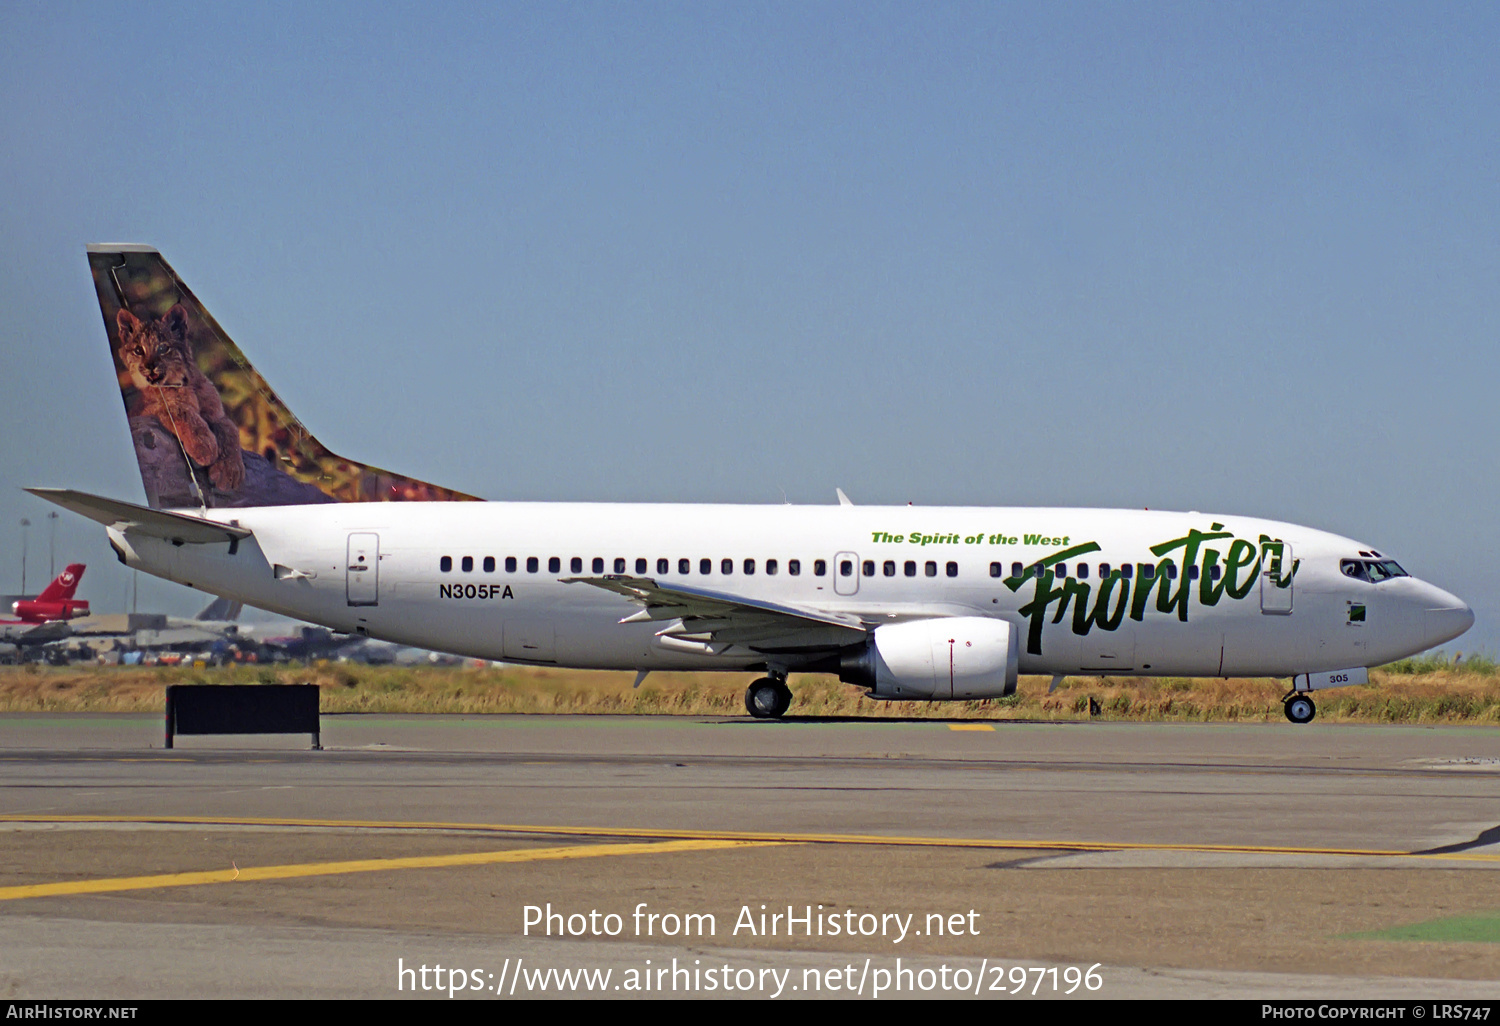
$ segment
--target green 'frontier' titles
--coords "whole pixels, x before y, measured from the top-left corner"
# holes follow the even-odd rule
[[[1221,530],[1222,524],[1214,523],[1206,533],[1195,528],[1182,537],[1150,546],[1151,553],[1159,559],[1148,575],[1147,564],[1137,564],[1128,578],[1118,567],[1095,584],[1075,577],[1054,574],[1055,565],[1102,549],[1095,541],[1069,546],[1033,562],[1020,574],[1005,579],[1005,586],[1016,592],[1028,581],[1035,582],[1034,594],[1018,611],[1028,619],[1027,653],[1042,654],[1042,631],[1050,612],[1052,624],[1061,623],[1071,608],[1073,634],[1084,636],[1096,627],[1107,632],[1116,630],[1127,615],[1132,621],[1142,622],[1149,607],[1187,623],[1194,589],[1200,606],[1216,606],[1222,599],[1241,600],[1250,594],[1263,567],[1270,570],[1275,588],[1289,588],[1298,565],[1295,559],[1289,569],[1283,564],[1284,542],[1261,535],[1258,544]],[[1228,541],[1224,550],[1204,543]],[[1186,570],[1197,566],[1196,576]]]

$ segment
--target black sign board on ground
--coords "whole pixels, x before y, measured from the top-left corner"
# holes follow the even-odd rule
[[[240,734],[309,733],[314,751],[320,749],[319,688],[311,684],[297,685],[171,685],[166,688],[165,747],[172,748],[174,736]]]

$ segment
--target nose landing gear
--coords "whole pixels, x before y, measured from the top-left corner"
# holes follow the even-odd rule
[[[1297,724],[1304,724],[1312,721],[1316,714],[1316,707],[1311,697],[1302,693],[1294,691],[1283,698],[1285,716],[1291,722]]]
[[[753,681],[747,689],[745,697],[746,708],[751,716],[761,719],[779,719],[787,712],[792,700],[792,695],[785,681],[785,675],[773,675]]]

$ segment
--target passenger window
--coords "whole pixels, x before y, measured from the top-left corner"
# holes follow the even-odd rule
[[[1141,564],[1140,567],[1141,576],[1144,578],[1150,579],[1155,576],[1155,568],[1154,564]]]
[[[1099,576],[1101,580],[1106,579],[1111,575],[1111,564],[1107,563],[1101,563],[1099,566]]]
[[[445,555],[440,558],[440,571],[446,573],[452,571],[452,557]]]
[[[1066,564],[1061,563],[1054,566],[1054,574],[1057,579],[1066,579],[1068,575],[1068,569]]]
[[[665,574],[669,573],[670,564],[668,559],[664,558],[658,558],[656,565],[656,572],[659,574]],[[641,568],[643,572],[645,568]]]
[[[958,563],[950,560],[946,565],[946,573],[949,578],[956,578],[958,575]]]
[[[506,556],[504,567],[507,573],[514,573],[517,568],[517,561],[515,556]]]
[[[746,576],[754,575],[756,571],[756,561],[752,558],[746,558],[743,563],[743,571]]]
[[[528,573],[536,573],[539,569],[539,562],[538,557],[528,557],[526,564],[526,569]]]
[[[1127,580],[1131,579],[1133,575],[1133,565],[1127,563],[1122,565],[1119,569],[1120,578]]]
[[[581,573],[583,568],[583,562],[581,557],[574,556],[570,560],[570,572],[575,573]]]
[[[561,569],[561,562],[560,557],[554,557],[549,557],[548,564],[548,573],[558,573]]]
[[[627,567],[627,560],[623,557],[616,557],[614,561],[614,573],[619,574],[625,574]]]
[[[1002,576],[1003,568],[1001,564],[997,562],[992,562],[990,565],[990,576],[993,578],[998,578]]]
[[[1177,569],[1174,563],[1165,563],[1163,566],[1163,571],[1170,580],[1175,580],[1177,577]]]
[[[883,563],[882,571],[884,576],[889,577],[896,576],[896,561],[888,560]]]
[[[1083,580],[1089,578],[1089,565],[1086,563],[1078,563],[1076,571],[1076,575],[1078,579]]]
[[[821,577],[826,575],[827,571],[827,564],[825,560],[821,559],[814,560],[814,575]]]
[[[840,575],[846,577],[853,576],[853,562],[849,560],[844,560],[840,562],[839,569]]]
[[[904,575],[908,577],[916,577],[918,572],[916,561],[909,560],[904,562]]]
[[[699,571],[701,575],[710,575],[712,572],[712,560],[709,558],[701,558],[700,560]]]
[[[925,576],[930,577],[937,577],[937,565],[935,561],[926,561],[924,567]]]
[[[788,574],[794,576],[800,575],[800,560],[791,558],[788,562]],[[768,571],[770,573],[769,567],[775,563],[775,560],[768,560]]]
[[[1188,578],[1191,580],[1197,580],[1200,576],[1200,570],[1199,566],[1195,564],[1188,569]]]
[[[678,573],[684,575],[690,574],[691,570],[690,560],[686,558],[680,558],[678,562]]]
[[[1033,567],[1034,576],[1041,579],[1045,574],[1045,567],[1039,563]]]
[[[461,562],[461,568],[464,573],[472,572],[474,564],[473,556],[463,556]]]
[[[1024,570],[1024,565],[1020,562],[1013,562],[1011,570],[1011,577],[1019,577],[1023,576]]]
[[[603,557],[593,557],[591,564],[591,572],[597,574],[603,574],[605,563]]]
[[[773,558],[766,560],[765,567],[765,571],[767,575],[776,575],[778,571],[778,561]],[[789,562],[789,573],[796,574],[797,561],[793,560]]]
[[[496,561],[494,556],[485,556],[483,562],[483,570],[487,573],[494,573],[496,566]]]
[[[1210,575],[1212,580],[1218,581],[1222,575],[1222,567],[1216,564],[1211,569]]]
[[[733,560],[729,558],[726,558],[721,561],[721,573],[724,575],[732,575],[734,568],[734,564]]]
[[[873,577],[875,574],[875,563],[871,560],[863,560],[862,571],[864,577]]]

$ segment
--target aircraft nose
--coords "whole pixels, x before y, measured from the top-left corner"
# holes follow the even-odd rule
[[[1472,627],[1476,619],[1471,608],[1457,597],[1439,589],[1431,588],[1433,593],[1425,611],[1425,628],[1427,647],[1435,647],[1460,636]]]

